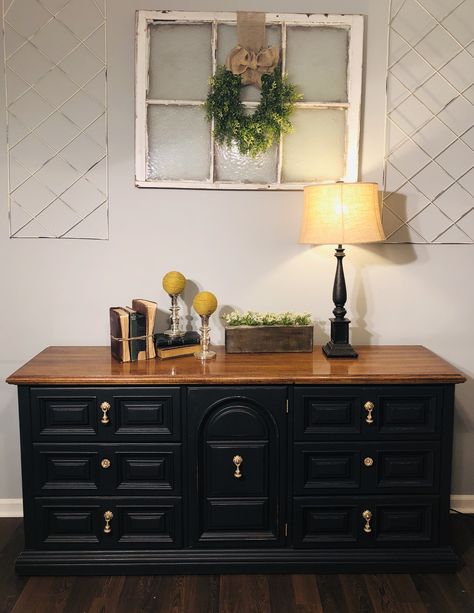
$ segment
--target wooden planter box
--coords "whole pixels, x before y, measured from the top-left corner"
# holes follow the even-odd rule
[[[306,326],[230,326],[225,328],[225,348],[227,353],[262,353],[285,352],[311,352],[313,348],[313,325]]]

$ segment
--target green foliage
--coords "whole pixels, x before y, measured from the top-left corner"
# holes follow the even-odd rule
[[[219,66],[215,74],[210,80],[210,89],[205,106],[206,113],[208,120],[214,119],[214,137],[218,143],[231,146],[234,141],[239,149],[240,153],[254,157],[268,149],[282,134],[289,132],[292,128],[290,117],[296,101],[301,97],[294,85],[288,82],[286,75],[282,75],[280,67],[276,68],[271,75],[263,74],[262,80],[261,100],[253,115],[246,115],[243,105],[240,100],[241,77],[232,73],[223,66]]]
[[[277,313],[266,313],[249,311],[242,313],[235,311],[231,313],[221,316],[228,326],[304,326],[311,325],[311,313],[295,313],[291,312]]]

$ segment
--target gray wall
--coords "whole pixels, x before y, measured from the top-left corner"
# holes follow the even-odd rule
[[[188,304],[197,288],[214,291],[222,305],[261,310],[309,310],[318,322],[317,339],[321,343],[327,336],[335,262],[330,247],[309,248],[297,244],[302,207],[302,192],[275,193],[139,190],[134,187],[134,10],[140,8],[163,8],[187,10],[235,10],[237,4],[222,0],[168,2],[166,7],[152,1],[144,2],[110,0],[108,22],[110,167],[110,241],[9,240],[6,196],[5,129],[0,130],[0,190],[2,201],[0,220],[1,301],[1,373],[3,377],[48,345],[106,344],[108,340],[108,306],[128,303],[135,295],[157,300],[164,313],[169,303],[161,287],[161,276],[170,269],[180,270],[192,281],[186,296]],[[472,280],[473,246],[434,246],[382,245],[349,247],[345,263],[354,343],[424,344],[464,371],[470,380],[458,388],[453,492],[474,495],[474,423],[471,409],[474,333],[472,314],[474,291]],[[367,48],[361,179],[382,182],[387,0],[320,1],[246,0],[238,5],[240,9],[291,12],[339,12],[367,14]],[[0,499],[21,497],[16,392],[13,387],[0,384]],[[223,342],[223,330],[216,316],[212,320],[214,342]]]

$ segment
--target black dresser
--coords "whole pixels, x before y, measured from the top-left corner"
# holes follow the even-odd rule
[[[215,361],[202,363],[192,357],[120,364],[111,359],[108,347],[49,347],[7,379],[19,387],[19,401],[26,547],[17,560],[16,571],[21,574],[118,574],[256,572],[366,572],[453,571],[458,562],[449,542],[449,510],[454,387],[464,376],[426,348],[413,346],[358,347],[359,359],[327,360],[318,347],[312,354],[227,355],[220,349]]]

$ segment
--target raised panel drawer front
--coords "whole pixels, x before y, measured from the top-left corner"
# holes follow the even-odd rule
[[[440,411],[442,404],[442,393],[440,389],[419,387],[406,388],[406,389],[389,388],[385,390],[381,390],[377,398],[376,405],[379,409],[375,411],[377,418],[377,427],[379,434],[383,436],[406,435],[421,435],[426,436],[438,434],[440,429]]]
[[[268,515],[269,511],[267,498],[228,499],[221,498],[217,499],[207,499],[204,517],[204,538],[210,542],[214,541],[218,544],[223,538],[236,540],[242,542],[255,540],[256,535],[263,539],[275,540],[275,535],[268,521]]]
[[[77,494],[132,495],[162,494],[168,496],[181,494],[181,444],[175,444],[106,444],[99,445],[89,444],[45,444],[35,443],[33,447],[34,459],[33,463],[35,495],[73,495]]]
[[[99,428],[99,403],[98,390],[88,389],[74,389],[40,388],[31,390],[31,413],[33,437],[38,440],[61,440],[65,438],[88,438],[97,436]]]
[[[286,466],[286,388],[279,386],[237,386],[233,387],[193,387],[188,390],[188,439],[190,454],[190,474],[189,479],[193,489],[191,499],[196,506],[191,511],[191,534],[194,547],[257,547],[274,546],[283,542],[284,534],[283,526],[286,503],[284,487]]]
[[[268,489],[267,479],[270,471],[268,463],[268,444],[264,442],[249,443],[243,442],[236,446],[235,442],[221,443],[212,441],[207,443],[205,463],[207,467],[207,492],[210,497],[221,496],[266,496]],[[233,461],[234,457],[239,454],[243,461],[239,468],[240,474],[239,479],[235,476],[237,468]]]
[[[143,548],[147,549],[174,548],[182,546],[182,518],[181,503],[179,499],[167,501],[163,498],[144,503],[139,499],[131,499],[116,504],[117,523],[116,536],[116,541],[119,548]]]
[[[341,497],[297,498],[294,504],[294,530],[293,541],[295,547],[361,547],[365,548],[434,546],[438,544],[439,537],[438,532],[439,498],[435,496],[415,496],[353,497],[339,496]]]
[[[168,549],[182,546],[182,522],[181,499],[174,498],[85,498],[40,498],[35,500],[36,546],[42,549],[74,550],[81,549]]]
[[[181,438],[180,427],[179,396],[179,389],[156,388],[152,390],[148,390],[146,394],[137,390],[122,390],[113,394],[112,427],[113,437],[134,437],[138,438],[152,436],[155,441],[179,440]]]
[[[352,386],[345,388],[335,388],[324,386],[320,388],[308,387],[296,387],[294,391],[294,433],[296,440],[310,439],[323,437],[327,440],[328,435],[337,436],[360,435],[362,424],[360,411],[361,401],[360,389]]]
[[[443,403],[443,387],[423,385],[390,385],[385,386],[322,386],[318,387],[296,386],[294,393],[294,440],[326,440],[329,434],[334,441],[355,437],[370,439],[392,438],[414,440],[420,437],[437,439],[440,435],[441,419],[441,410]]]
[[[294,495],[317,495],[333,493],[355,492],[366,493],[437,493],[439,489],[440,469],[440,446],[438,442],[429,441],[419,442],[407,441],[378,443],[369,441],[360,443],[343,442],[329,443],[324,442],[294,443]]]
[[[181,437],[181,417],[179,388],[169,387],[140,388],[134,387],[126,388],[33,388],[31,392],[31,414],[34,440],[41,441],[77,440],[95,437],[102,441],[111,441],[178,442]]]

